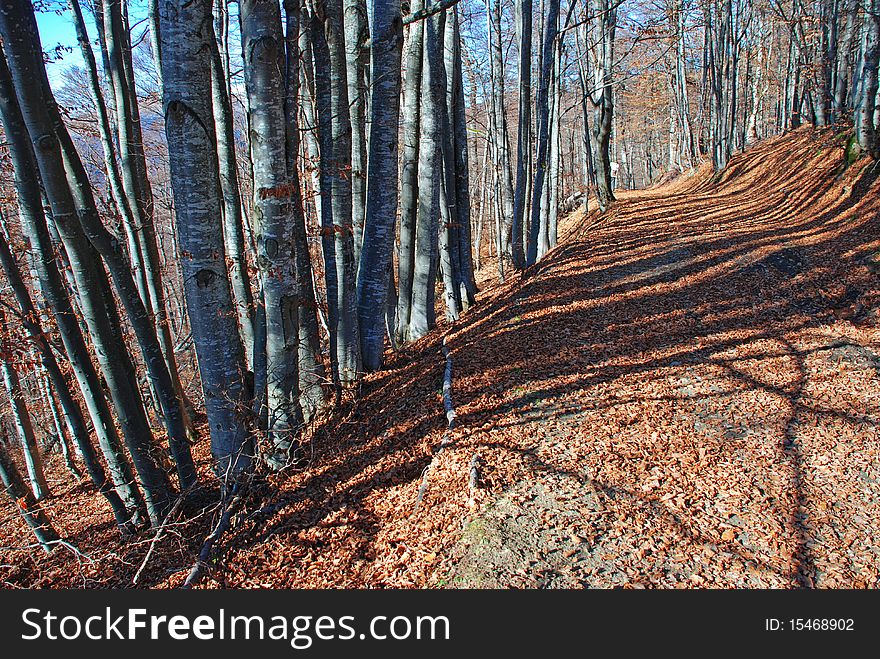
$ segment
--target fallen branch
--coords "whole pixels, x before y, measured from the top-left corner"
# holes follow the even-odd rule
[[[468,487],[469,493],[469,507],[473,508],[475,501],[475,492],[479,485],[479,467],[481,460],[478,453],[474,453],[470,462],[469,469]]]
[[[136,585],[141,575],[153,553],[158,542],[164,534],[165,530],[171,523],[172,518],[176,513],[185,498],[186,493],[182,493],[177,499],[163,522],[156,532],[146,554],[133,579],[131,584]]]
[[[452,380],[453,366],[451,354],[446,345],[446,337],[443,337],[441,345],[445,360],[444,378],[442,391],[444,408],[447,420],[447,427],[443,435],[440,446],[423,472],[421,481],[414,507],[411,515],[415,515],[419,509],[427,489],[429,475],[435,463],[436,459],[452,439],[452,432],[455,426],[456,414],[452,398]]]
[[[230,527],[232,518],[243,502],[243,497],[237,485],[233,489],[233,496],[225,506],[218,522],[211,534],[206,538],[197,558],[183,584],[181,589],[189,589],[199,581],[209,566],[209,559],[214,546],[221,537]]]
[[[447,417],[447,431],[452,430],[455,424],[456,414],[452,399],[452,382],[453,372],[452,374],[453,364],[451,354],[446,346],[445,336],[442,341],[442,350],[446,360],[446,364],[444,373],[443,394],[444,409]]]

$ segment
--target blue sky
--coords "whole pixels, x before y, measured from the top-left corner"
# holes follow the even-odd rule
[[[83,62],[76,39],[71,16],[69,10],[65,10],[61,15],[55,12],[37,12],[36,15],[43,51],[50,51],[59,45],[71,48],[73,52],[63,52],[61,59],[48,65],[47,69],[50,79],[53,84],[57,82],[62,70],[72,65],[82,66]],[[90,34],[94,35],[94,25],[93,22],[90,26]]]
[[[48,65],[47,70],[52,84],[59,83],[62,71],[71,66],[83,66],[83,61],[76,38],[72,15],[65,1],[61,2],[55,1],[47,3],[58,11],[36,11],[36,15],[43,51],[51,51],[59,45],[71,49],[71,52],[60,52],[61,59]],[[137,35],[147,28],[145,23],[137,23],[145,17],[147,12],[146,3],[142,0],[129,0],[130,23],[137,24],[132,32]],[[90,12],[82,1],[87,28],[94,45],[96,38],[96,28]]]

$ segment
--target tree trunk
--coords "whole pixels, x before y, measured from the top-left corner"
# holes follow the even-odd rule
[[[876,159],[880,157],[880,138],[878,138],[878,126],[875,121],[878,92],[878,61],[880,61],[880,0],[863,0],[865,9],[866,35],[864,57],[859,84],[859,92],[857,105],[855,111],[855,124],[857,140],[862,149]]]
[[[487,17],[489,25],[490,57],[490,78],[492,94],[491,105],[492,118],[491,135],[496,147],[497,163],[500,173],[500,201],[502,214],[502,242],[505,255],[512,257],[512,231],[515,211],[514,200],[513,179],[511,169],[506,111],[505,88],[505,75],[503,51],[501,40],[501,19],[502,15],[501,0],[491,0],[491,7],[487,6]]]
[[[593,111],[593,122],[591,136],[591,149],[595,170],[598,198],[600,210],[606,211],[614,200],[611,172],[611,153],[610,144],[614,112],[614,96],[612,84],[617,4],[612,0],[594,0],[593,9],[597,17],[595,27],[598,32],[590,47],[590,53],[593,70],[592,87],[589,91],[590,101]]]
[[[439,51],[430,61],[430,66],[434,67],[433,74],[442,79],[442,101],[438,109],[440,121],[440,142],[442,173],[440,196],[440,228],[439,245],[440,265],[444,286],[444,297],[446,304],[446,317],[449,322],[457,321],[462,310],[458,232],[459,225],[456,192],[455,161],[452,126],[451,121],[453,96],[451,76],[454,68],[453,59],[456,53],[452,43],[453,32],[452,26],[447,19],[447,11],[442,11],[437,15],[439,19],[437,24],[438,36],[440,40]],[[429,44],[429,50],[433,55],[434,49]]]
[[[76,463],[70,449],[70,443],[68,433],[70,426],[65,424],[62,420],[58,404],[52,392],[51,376],[47,375],[49,370],[43,367],[43,377],[40,377],[40,389],[45,404],[49,411],[59,446],[67,469],[77,482],[82,480],[83,475]]]
[[[523,224],[527,215],[528,198],[527,193],[528,180],[531,176],[529,155],[531,151],[531,93],[532,39],[532,0],[516,0],[516,24],[519,49],[519,86],[516,175],[511,254],[514,267],[520,269],[525,266],[525,256],[523,246]]]
[[[475,279],[471,239],[471,200],[469,174],[469,161],[463,76],[459,12],[457,7],[452,7],[452,25],[448,28],[453,49],[452,56],[451,87],[452,100],[450,113],[452,126],[450,134],[452,136],[455,172],[454,180],[456,195],[455,202],[457,213],[458,230],[459,276],[460,296],[465,309],[474,304],[477,290]]]
[[[412,308],[415,265],[416,234],[419,192],[420,132],[421,93],[424,41],[424,21],[417,21],[410,24],[407,45],[406,73],[403,83],[404,107],[402,121],[403,147],[400,180],[400,243],[398,255],[398,301],[396,319],[396,340],[399,345],[407,340]],[[423,8],[421,0],[414,0],[410,10],[417,12]]]
[[[42,549],[48,553],[52,549],[52,544],[58,541],[60,537],[45,513],[24,482],[14,463],[9,456],[2,440],[0,440],[0,478],[8,495],[28,525],[34,533]]]
[[[165,362],[171,386],[177,399],[175,404],[165,392],[157,391],[157,395],[168,405],[175,405],[181,409],[172,413],[181,421],[187,436],[195,438],[195,431],[188,407],[188,402],[180,381],[166,309],[154,220],[154,203],[151,185],[148,176],[137,96],[134,82],[128,18],[122,0],[103,0],[103,35],[106,45],[108,66],[106,73],[114,91],[116,118],[117,142],[119,149],[121,179],[134,229],[136,245],[129,255],[139,254],[137,261],[142,264],[145,288],[139,291],[143,305],[150,314]],[[194,471],[185,466],[185,479],[187,488],[194,481]],[[177,451],[188,452],[188,446],[179,445]],[[163,404],[163,414],[169,413]]]
[[[184,277],[184,288],[198,362],[211,436],[212,453],[218,474],[236,476],[250,467],[255,452],[247,419],[252,394],[245,382],[246,365],[243,347],[237,327],[235,305],[227,272],[222,223],[222,192],[220,188],[211,97],[211,15],[208,3],[168,0],[160,5],[160,16],[165,122],[176,216],[176,228]]]
[[[542,47],[542,64],[540,69],[539,86],[536,101],[536,111],[538,115],[537,151],[536,168],[532,192],[531,220],[529,238],[526,251],[526,266],[532,265],[537,261],[542,221],[542,196],[544,192],[545,180],[549,166],[550,144],[550,89],[554,61],[555,43],[558,28],[559,0],[548,0],[543,33],[544,39]],[[546,221],[544,226],[546,231]]]
[[[302,423],[299,384],[299,319],[300,297],[293,236],[293,216],[301,212],[298,175],[288,173],[287,140],[287,118],[285,114],[285,49],[279,5],[259,0],[242,0],[240,4],[241,33],[246,87],[250,102],[250,140],[253,175],[253,226],[266,322],[266,377],[268,416],[267,429],[271,453],[268,459],[269,465],[278,470],[288,464]]]
[[[388,273],[392,265],[398,202],[398,138],[400,115],[401,71],[402,45],[403,38],[400,0],[371,0],[371,70],[374,82],[372,88],[368,172],[367,211],[357,283],[358,318],[364,371],[370,372],[381,369],[383,362],[385,328],[385,309],[388,293],[389,278]]]
[[[144,504],[134,484],[134,477],[124,457],[115,423],[104,395],[100,379],[93,364],[69,296],[58,267],[55,251],[48,230],[41,200],[36,164],[31,144],[17,104],[5,58],[0,56],[0,111],[7,136],[19,205],[19,218],[33,258],[32,263],[38,275],[40,290],[52,309],[65,351],[91,417],[93,426],[116,489],[108,482],[102,466],[91,448],[84,423],[77,423],[78,410],[71,399],[64,407],[69,423],[80,430],[74,432],[89,473],[98,490],[106,497],[113,508],[117,523],[124,528],[129,524],[132,515],[138,515]],[[57,390],[62,397],[63,388],[59,386]]]
[[[40,49],[38,33],[32,7],[23,0],[15,0],[0,15],[0,28],[16,93],[28,133],[36,147],[36,159],[57,228],[64,242],[70,260],[82,311],[95,345],[97,356],[118,412],[131,457],[143,487],[151,523],[158,524],[170,506],[170,492],[167,476],[156,464],[151,454],[152,435],[136,385],[135,370],[122,339],[112,295],[97,254],[84,238],[81,222],[93,221],[92,210],[75,199],[67,177],[75,182],[78,195],[90,194],[90,189],[73,169],[78,163],[72,158],[70,140],[51,95]]]
[[[298,116],[300,89],[300,8],[297,0],[286,0],[284,5],[286,18],[285,99],[285,110],[287,150],[287,167],[291,180],[292,225],[297,275],[299,283],[300,303],[298,318],[299,330],[299,370],[301,401],[304,421],[309,422],[327,403],[325,391],[326,375],[322,359],[311,257],[309,250],[305,216],[299,176],[300,128]]]
[[[356,265],[360,262],[367,201],[367,154],[366,112],[368,88],[366,77],[371,52],[374,56],[375,39],[371,41],[370,52],[365,47],[371,35],[376,35],[376,16],[372,14],[372,23],[367,30],[367,8],[365,0],[343,0],[345,49],[348,96],[350,100],[352,216],[354,241],[354,256]],[[381,86],[385,81],[380,77],[376,77],[377,83]],[[397,72],[391,74],[399,76],[399,63]],[[383,9],[374,5],[372,10]],[[381,76],[373,70],[373,75]],[[372,93],[377,93],[374,86]]]
[[[353,384],[359,377],[361,370],[360,346],[357,323],[356,296],[356,264],[354,260],[351,193],[351,132],[343,25],[342,0],[317,0],[312,28],[319,149],[320,155],[322,234],[331,340],[331,361],[335,382],[344,385]]]
[[[40,501],[51,495],[46,479],[30,413],[21,386],[17,370],[11,361],[14,349],[5,341],[0,350],[0,366],[14,422],[19,438],[26,465],[32,492],[36,501]],[[0,308],[0,329],[8,336],[8,327],[4,312]]]
[[[219,174],[222,197],[222,209],[224,244],[226,250],[229,275],[240,335],[245,351],[247,363],[253,370],[254,332],[254,302],[246,254],[244,225],[234,133],[234,115],[228,91],[223,55],[216,37],[211,42],[211,72],[213,116],[216,136]]]
[[[432,67],[432,61],[443,55],[439,19],[436,14],[424,21],[424,42],[421,85],[419,157],[418,166],[418,208],[416,222],[416,237],[412,300],[407,340],[414,341],[425,335],[435,324],[435,284],[438,266],[438,239],[440,212],[440,192],[442,172],[442,163],[440,155],[440,105],[445,102],[444,93],[445,80],[437,75],[436,66]]]

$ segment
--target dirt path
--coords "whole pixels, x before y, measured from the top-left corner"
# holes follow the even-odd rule
[[[530,272],[482,291],[479,302],[455,327],[443,326],[417,344],[393,355],[386,371],[365,378],[357,397],[314,433],[307,469],[273,477],[262,496],[238,515],[202,587],[854,587],[877,586],[880,553],[880,183],[863,162],[841,172],[841,137],[802,130],[735,157],[719,182],[710,183],[703,173],[655,191],[626,194],[608,215],[568,219],[568,237]],[[57,551],[46,557],[16,546],[28,540],[10,506],[0,507],[0,580],[10,586],[129,587],[148,550],[149,537],[120,544],[108,512],[90,488],[78,485],[47,503],[48,513],[83,554]],[[215,507],[191,509],[156,548],[138,585],[171,588],[181,583],[217,514]],[[452,354],[457,428],[447,436],[442,398],[444,334]],[[469,490],[469,468],[476,457],[480,465],[479,490]],[[205,442],[196,451],[203,474],[209,471]],[[414,512],[425,470],[430,467],[420,507]]]
[[[629,196],[600,227],[567,243],[515,292],[512,303],[484,313],[453,335],[453,356],[465,366],[459,380],[460,424],[474,429],[466,444],[485,461],[488,493],[465,526],[449,581],[454,586],[503,587],[797,587],[877,587],[880,561],[880,330],[877,311],[878,187],[872,171],[850,171],[836,179],[839,147],[800,136],[766,144],[734,161],[722,182]]]

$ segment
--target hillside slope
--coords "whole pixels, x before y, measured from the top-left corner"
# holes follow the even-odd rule
[[[314,431],[308,469],[272,478],[271,494],[246,508],[220,546],[218,567],[202,583],[210,587],[483,587],[876,586],[880,561],[880,316],[880,190],[876,169],[863,160],[842,172],[840,136],[803,129],[739,154],[715,183],[702,173],[647,192],[626,193],[609,214],[570,218],[562,225],[566,238],[533,269],[487,291],[457,325],[444,327],[391,358],[389,370],[365,379],[358,404],[345,403],[339,415]],[[21,559],[20,553],[0,551],[0,577],[9,585],[129,585],[147,553],[149,538],[112,548],[96,544],[104,535],[82,533],[74,539],[87,558],[58,550],[50,557]],[[216,511],[192,512],[157,547],[143,571],[142,586],[179,586]],[[453,391],[458,423],[441,449],[446,423],[441,396],[444,362],[439,343],[444,335],[453,361]],[[70,499],[49,502],[60,527],[71,514]],[[18,522],[3,502],[3,538]],[[480,474],[476,491],[468,487],[473,464]]]

